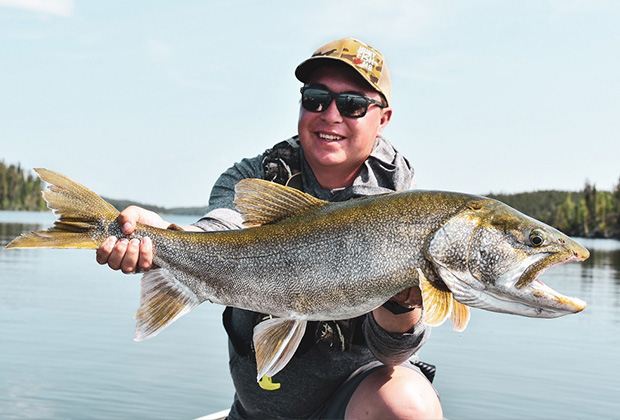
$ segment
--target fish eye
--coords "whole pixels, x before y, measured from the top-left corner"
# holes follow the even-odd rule
[[[545,242],[546,236],[544,232],[542,230],[538,229],[533,229],[535,230],[532,230],[529,236],[529,240],[532,246],[537,247],[542,246]]]

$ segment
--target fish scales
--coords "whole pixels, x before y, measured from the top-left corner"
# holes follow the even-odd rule
[[[423,245],[428,234],[437,228],[445,217],[428,204],[433,193],[423,192],[412,192],[380,197],[370,197],[359,203],[347,202],[311,210],[278,223],[245,230],[199,235],[177,232],[168,233],[169,244],[159,240],[155,260],[158,265],[176,270],[187,275],[185,282],[203,300],[213,300],[216,295],[218,303],[281,316],[297,315],[312,320],[327,320],[347,318],[369,312],[403,289],[417,285],[416,267],[424,267]],[[442,200],[447,214],[455,213],[469,198],[447,196]],[[418,209],[415,214],[394,218],[392,209],[404,206]]]

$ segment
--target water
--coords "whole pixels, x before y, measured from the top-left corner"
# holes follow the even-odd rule
[[[154,339],[139,343],[133,342],[134,315],[139,299],[139,277],[123,275],[96,264],[93,250],[14,250],[0,252],[0,418],[55,418],[146,418],[169,419],[192,418],[228,407],[234,391],[228,373],[225,331],[221,326],[221,306],[203,304]],[[532,319],[473,310],[469,327],[462,333],[454,332],[448,324],[434,329],[432,338],[422,350],[421,359],[439,365],[435,384],[441,396],[445,415],[451,419],[506,419],[525,418],[546,419],[619,418],[620,364],[615,360],[620,343],[620,242],[609,240],[579,240],[591,251],[592,257],[584,263],[558,266],[543,275],[543,280],[562,293],[584,299],[590,304],[583,313],[552,320]],[[23,231],[50,225],[54,219],[50,213],[0,212],[0,247]],[[181,225],[192,222],[192,218],[177,217],[169,220]]]

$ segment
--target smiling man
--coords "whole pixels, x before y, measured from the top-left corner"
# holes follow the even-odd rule
[[[416,353],[428,338],[429,330],[422,322],[422,301],[419,289],[413,288],[401,292],[384,305],[365,315],[355,319],[310,323],[295,355],[283,370],[271,378],[264,377],[258,384],[255,379],[256,365],[252,343],[253,327],[269,315],[228,307],[222,316],[229,339],[230,369],[236,392],[229,418],[341,418],[416,419],[442,418],[441,406],[434,388],[416,364]],[[234,186],[243,178],[262,178],[295,187],[324,200],[337,201],[411,188],[414,172],[407,161],[381,134],[392,117],[390,77],[382,53],[357,39],[346,38],[325,45],[297,67],[295,75],[303,83],[297,135],[268,149],[264,154],[238,162],[221,175],[214,186],[205,216],[185,229],[210,231],[242,228],[242,218],[234,209]],[[149,270],[152,264],[152,249],[149,239],[127,241],[110,238],[97,251],[97,262],[127,273]],[[156,214],[137,207],[128,207],[118,217],[125,234],[131,233],[137,222],[167,229],[171,225]]]
[[[383,96],[379,92],[369,89],[362,76],[338,62],[328,63],[306,74],[298,71],[298,77],[307,83],[302,89],[302,106],[300,112],[298,127],[299,138],[307,161],[321,186],[327,189],[339,188],[351,185],[359,173],[363,164],[370,155],[377,139],[390,120],[392,112]],[[341,103],[344,113],[337,107]],[[353,116],[347,116],[351,111],[355,112]]]

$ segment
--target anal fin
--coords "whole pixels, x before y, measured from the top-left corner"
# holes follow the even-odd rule
[[[142,284],[140,306],[136,314],[137,325],[135,330],[136,336],[134,341],[143,341],[156,335],[179,318],[189,312],[201,303],[195,293],[174,277],[173,273],[163,267],[145,273],[141,280]]]
[[[254,329],[253,341],[255,350],[257,365],[257,381],[259,381],[265,376],[272,377],[283,368],[290,360],[294,354],[304,334],[307,322],[306,320],[287,318],[274,318],[259,323]]]

